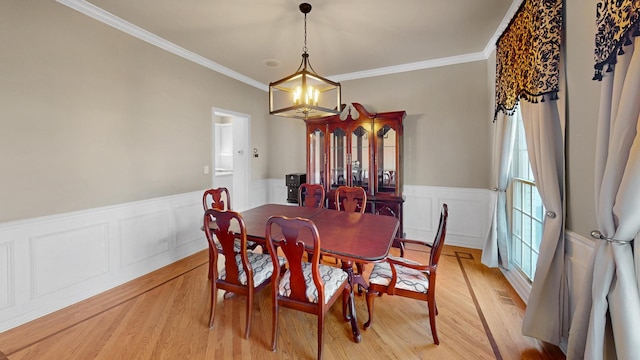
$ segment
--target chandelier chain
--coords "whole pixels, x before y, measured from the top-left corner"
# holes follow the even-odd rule
[[[304,41],[303,52],[306,53],[307,53],[308,48],[307,47],[307,15],[305,12],[304,17]]]

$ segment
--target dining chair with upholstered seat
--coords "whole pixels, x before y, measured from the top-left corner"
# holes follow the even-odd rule
[[[338,268],[320,264],[319,259],[321,243],[317,228],[311,220],[299,218],[289,218],[282,216],[272,216],[267,220],[265,235],[269,254],[275,267],[278,260],[276,248],[280,248],[286,259],[286,270],[282,271],[277,266],[271,278],[273,306],[272,323],[272,350],[276,351],[278,328],[278,314],[279,306],[283,306],[318,316],[318,347],[317,351],[318,359],[322,359],[323,347],[324,320],[327,312],[339,297],[349,295],[348,275],[342,270]],[[311,262],[303,261],[303,254],[308,251],[311,255]],[[272,234],[281,234],[274,237]]]
[[[388,256],[386,260],[374,265],[369,278],[369,287],[366,295],[369,319],[365,324],[365,329],[371,326],[373,319],[373,307],[375,297],[383,294],[403,296],[427,302],[431,331],[434,343],[439,344],[436,327],[436,316],[438,312],[435,298],[436,286],[436,278],[438,263],[445,239],[448,214],[448,204],[443,204],[441,210],[438,229],[433,244],[415,240],[399,239],[406,243],[417,244],[431,247],[428,264],[424,264],[400,257]]]
[[[323,208],[325,201],[325,192],[324,187],[320,184],[312,184],[304,183],[300,185],[298,195],[298,202],[300,206],[312,207],[317,208]]]
[[[204,217],[204,227],[210,251],[213,256],[209,264],[209,271],[212,275],[211,280],[211,290],[209,328],[213,327],[217,298],[217,290],[220,289],[247,297],[245,338],[249,337],[254,294],[267,286],[270,282],[274,270],[274,266],[278,267],[284,265],[284,259],[277,256],[272,260],[270,255],[248,251],[246,229],[242,216],[238,213],[231,210],[221,210],[213,208],[206,211]],[[218,272],[218,261],[223,254],[224,267]],[[237,240],[239,240],[240,251],[236,251]],[[212,226],[212,221],[216,221],[216,226]]]
[[[230,194],[228,189],[224,187],[219,188],[214,188],[206,190],[203,194],[202,200],[203,208],[205,212],[210,209],[225,210],[232,210],[231,203]],[[252,241],[248,241],[247,247],[252,250],[256,248],[258,244]],[[235,247],[236,252],[240,252],[240,245],[237,240]],[[216,221],[210,222],[211,229],[216,229]],[[216,239],[215,243],[219,251],[223,251]],[[213,252],[210,252],[210,263],[213,256]],[[212,275],[210,271],[207,277],[211,278]]]

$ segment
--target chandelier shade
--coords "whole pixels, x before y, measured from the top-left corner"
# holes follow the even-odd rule
[[[271,82],[269,86],[269,94],[270,114],[279,116],[304,119],[318,118],[340,113],[341,93],[340,83],[329,80],[317,74],[313,69],[310,63],[306,43],[306,17],[311,9],[311,5],[303,2],[299,7],[305,18],[304,23],[305,37],[301,64],[295,73],[275,82]]]

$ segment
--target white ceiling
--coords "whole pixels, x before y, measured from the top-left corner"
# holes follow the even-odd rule
[[[307,17],[307,45],[311,65],[318,74],[338,81],[487,58],[497,39],[522,0],[307,0],[314,7]],[[299,9],[299,0],[57,0],[101,21],[247,83],[265,89],[268,84],[293,73],[299,67],[304,41],[304,16]],[[265,64],[268,59],[276,60],[280,64],[274,68]]]

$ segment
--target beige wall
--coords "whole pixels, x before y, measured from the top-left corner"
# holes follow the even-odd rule
[[[490,176],[489,147],[489,138],[491,123],[486,64],[485,60],[468,63],[343,82],[343,103],[356,102],[363,104],[370,112],[379,112],[404,110],[408,113],[404,123],[404,155],[405,185],[417,185],[474,188],[488,188]]]
[[[269,137],[270,149],[268,178],[281,179],[283,187],[286,184],[284,178],[286,174],[295,173],[306,173],[306,137],[305,139],[306,128],[304,120],[271,116],[269,119]]]
[[[567,176],[567,228],[583,236],[588,237],[591,231],[597,228],[595,217],[594,177],[596,132],[599,103],[600,82],[591,80],[594,70],[594,45],[596,0],[566,0],[565,5],[566,36],[567,120],[566,140]]]
[[[216,107],[251,115],[251,147],[259,148],[260,158],[253,158],[252,179],[281,178],[288,172],[305,172],[304,123],[299,120],[270,117],[266,110],[266,93],[192,63],[107,26],[53,1],[0,1],[0,85],[0,222],[115,204],[202,189],[210,185],[210,175],[203,175],[203,165],[211,163],[211,108]],[[479,188],[492,188],[491,167],[493,64],[490,60],[343,82],[343,102],[360,102],[372,112],[406,110],[405,133],[405,184],[435,186]],[[567,228],[586,237],[595,228],[593,174],[599,83],[591,80],[593,68],[593,36],[595,1],[567,0],[566,5],[566,92],[567,146]]]
[[[211,163],[211,110],[213,106],[251,115],[251,134],[253,146],[260,148],[262,157],[253,160],[253,178],[266,178],[268,157],[266,98],[265,92],[226,77],[132,37],[53,1],[0,1],[0,42],[2,49],[0,56],[0,204],[0,222],[84,209],[187,192],[211,186],[211,175],[203,174],[203,166]]]
[[[342,82],[342,103],[357,102],[362,104],[371,112],[405,110],[407,114],[404,125],[405,184],[453,187],[488,188],[490,181],[490,144],[489,139],[492,129],[492,108],[489,104],[491,97],[489,92],[486,61],[469,63],[377,77]],[[306,172],[305,126],[302,120],[272,117],[270,121],[269,141],[272,145],[269,160],[269,178],[282,178],[289,172]]]

